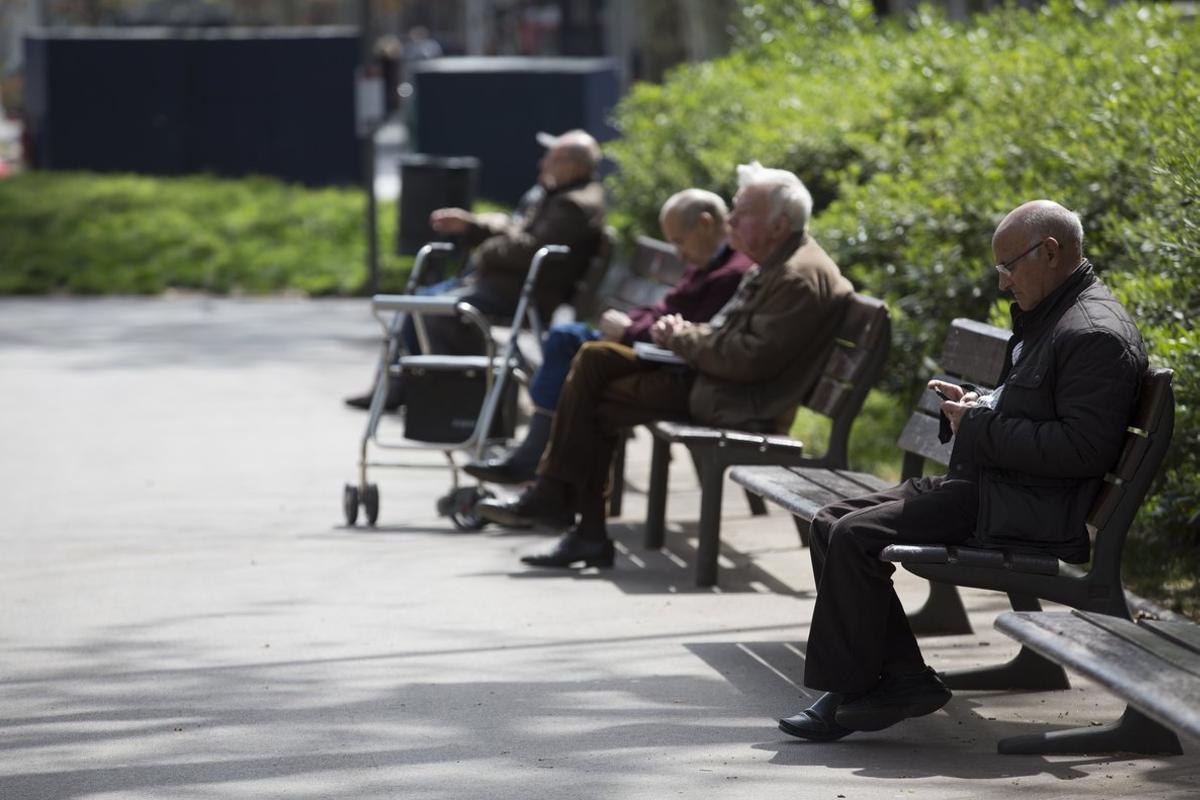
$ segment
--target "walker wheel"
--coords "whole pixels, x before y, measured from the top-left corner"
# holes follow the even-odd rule
[[[440,514],[445,507],[446,514],[457,529],[464,531],[479,531],[488,524],[487,520],[478,515],[474,507],[479,500],[495,496],[489,490],[478,487],[465,487],[453,491],[439,501],[438,505]]]
[[[343,500],[343,509],[346,522],[346,525],[351,527],[355,525],[357,520],[359,507],[359,493],[357,487],[351,484],[344,485]]]
[[[366,514],[366,521],[369,526],[374,526],[378,518],[380,501],[378,488],[376,484],[368,484],[365,492],[363,496],[363,504]]]

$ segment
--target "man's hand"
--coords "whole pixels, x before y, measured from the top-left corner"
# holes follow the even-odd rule
[[[651,336],[654,343],[661,347],[670,348],[672,339],[681,331],[691,325],[678,314],[671,314],[660,317],[651,328]]]
[[[626,331],[632,323],[631,318],[625,313],[616,309],[609,309],[604,312],[599,320],[599,329],[604,340],[615,342],[620,342],[623,338]]]
[[[946,398],[940,405],[940,409],[946,416],[949,421],[952,432],[956,434],[962,418],[967,411],[978,404],[979,395],[974,392],[964,392],[961,386],[938,380],[930,380],[927,385],[928,390],[938,392]]]
[[[474,220],[474,216],[469,212],[460,208],[444,208],[433,211],[430,216],[430,225],[437,233],[447,235],[455,235],[465,233]]]

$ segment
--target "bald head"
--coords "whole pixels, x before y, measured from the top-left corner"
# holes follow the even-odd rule
[[[1028,312],[1066,280],[1080,264],[1083,258],[1083,230],[1078,215],[1057,203],[1049,200],[1036,200],[1022,204],[1004,217],[993,235],[992,246],[999,273],[999,286],[1002,291],[1011,291],[1019,306]]]
[[[1077,264],[1083,257],[1083,229],[1078,215],[1056,202],[1043,199],[1024,203],[1006,215],[997,228],[993,239],[1008,230],[1019,231],[1027,240],[1030,247],[1039,239],[1053,238],[1061,249],[1066,260],[1073,260]]]
[[[713,192],[697,188],[688,188],[674,194],[663,204],[659,216],[660,224],[670,215],[677,215],[679,222],[687,229],[694,228],[703,215],[707,214],[724,225],[728,214],[727,207],[723,199]]]
[[[672,195],[662,206],[659,219],[664,238],[674,245],[682,260],[686,263],[703,266],[711,260],[727,237],[727,208],[723,199],[713,192],[696,188],[689,188]]]

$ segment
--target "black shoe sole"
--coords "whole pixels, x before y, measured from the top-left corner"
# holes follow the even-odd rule
[[[615,560],[615,555],[610,553],[606,556],[599,556],[579,558],[568,561],[564,561],[559,559],[543,558],[536,556],[521,557],[521,562],[529,566],[548,568],[569,568],[576,564],[582,563],[587,567],[606,568],[612,568]]]
[[[465,473],[479,480],[499,485],[517,485],[534,482],[537,477],[536,472],[518,473],[509,469],[500,469],[468,464],[462,468]]]
[[[536,528],[561,532],[570,528],[575,524],[574,515],[557,517],[538,517],[532,518],[519,515],[506,508],[480,504],[475,507],[478,515],[500,526],[518,529],[525,529]]]
[[[844,705],[838,708],[835,718],[837,724],[852,731],[875,731],[885,729],[906,719],[924,716],[936,712],[948,703],[952,694],[948,690],[943,694],[931,693],[927,696],[917,698],[907,703],[883,706],[868,706],[856,709],[853,704]]]

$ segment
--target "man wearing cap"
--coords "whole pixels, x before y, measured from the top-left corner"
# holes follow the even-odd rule
[[[439,235],[462,235],[473,251],[463,276],[420,290],[425,294],[454,294],[486,314],[505,317],[514,314],[528,268],[535,252],[544,245],[565,245],[571,249],[567,257],[547,261],[539,275],[532,299],[542,319],[548,319],[558,305],[566,301],[600,246],[604,233],[605,209],[603,188],[595,177],[601,151],[595,139],[583,130],[572,130],[557,136],[539,132],[537,139],[547,149],[539,164],[538,185],[525,195],[516,215],[510,216],[497,213],[474,214],[461,208],[440,208],[431,214],[430,225]],[[483,351],[478,331],[456,319],[435,317],[424,320],[431,346],[436,352],[450,354],[475,354]],[[389,390],[387,408],[394,409],[403,403],[402,391],[397,380]],[[410,353],[419,352],[411,319],[402,332]],[[348,405],[367,409],[372,395],[346,399]]]

